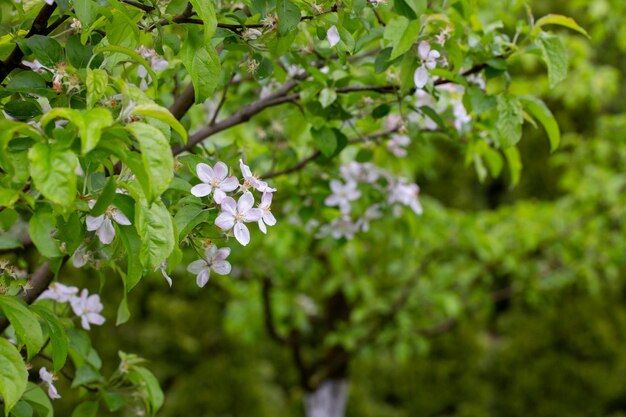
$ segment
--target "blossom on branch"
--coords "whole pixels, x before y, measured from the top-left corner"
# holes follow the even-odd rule
[[[231,197],[225,197],[221,202],[221,212],[215,220],[215,224],[221,229],[227,231],[234,228],[234,235],[238,242],[244,246],[248,244],[250,240],[250,234],[248,228],[244,223],[255,222],[260,220],[262,216],[262,211],[258,208],[253,208],[254,202],[254,198],[248,190],[241,196],[237,202]]]
[[[53,400],[62,398],[61,397],[53,383],[56,378],[43,366],[39,371],[39,375],[42,381],[49,388],[47,390],[49,398]]]
[[[83,288],[80,297],[73,297],[70,300],[71,307],[75,314],[81,318],[81,324],[84,330],[90,330],[90,324],[101,325],[105,322],[105,318],[99,313],[104,309],[98,294],[89,295],[88,290]]]
[[[234,191],[239,185],[238,179],[234,176],[227,177],[228,171],[228,167],[222,162],[217,162],[214,167],[208,165],[200,162],[196,167],[196,172],[202,183],[192,187],[191,192],[195,197],[202,197],[210,195],[212,191],[214,200],[217,204],[221,204],[222,200],[226,197],[226,192]]]
[[[189,264],[187,268],[187,271],[197,275],[196,280],[197,285],[202,288],[208,283],[210,276],[211,270],[220,275],[226,275],[230,273],[231,269],[231,264],[226,259],[230,254],[230,248],[227,247],[218,249],[215,245],[211,245],[205,250],[204,259],[197,260]]]

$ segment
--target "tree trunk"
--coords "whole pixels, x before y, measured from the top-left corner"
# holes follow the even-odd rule
[[[348,385],[346,379],[330,379],[323,382],[315,391],[307,393],[305,399],[305,412],[307,417],[344,417],[347,402],[348,390]]]

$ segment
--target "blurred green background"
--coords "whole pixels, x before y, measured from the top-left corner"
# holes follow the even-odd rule
[[[622,0],[536,0],[528,2],[536,18],[552,12],[574,17],[591,34],[591,41],[566,30],[560,32],[569,47],[571,65],[569,79],[549,92],[541,61],[528,59],[516,66],[525,77],[512,88],[541,94],[558,119],[564,135],[561,149],[551,156],[542,128],[527,127],[521,145],[524,168],[520,185],[510,190],[508,176],[480,183],[472,166],[464,166],[462,151],[447,142],[428,140],[414,144],[412,164],[426,210],[417,227],[429,230],[415,250],[427,250],[438,238],[455,237],[442,256],[449,260],[442,269],[431,272],[432,279],[391,326],[390,334],[360,352],[350,363],[348,416],[462,416],[551,417],[626,416],[626,248],[623,224],[626,207],[626,84],[622,83],[626,61],[626,2]],[[171,290],[157,272],[131,293],[132,318],[125,326],[97,328],[91,332],[105,363],[116,364],[117,348],[142,355],[161,381],[167,398],[160,416],[253,417],[303,416],[302,393],[289,350],[274,343],[265,332],[259,285],[264,273],[279,274],[282,268],[298,276],[280,282],[281,290],[274,294],[279,330],[306,327],[306,306],[319,299],[307,289],[323,286],[326,273],[340,274],[341,268],[320,271],[292,258],[282,266],[275,265],[286,247],[306,249],[310,242],[281,242],[281,227],[291,227],[281,218],[264,244],[233,255],[233,265],[258,265],[254,269],[234,271],[233,277],[213,277],[207,287],[199,291],[184,270],[173,276],[175,284]],[[386,253],[395,246],[403,249],[403,239],[389,239],[388,232],[398,227],[398,220],[388,219],[375,224],[366,242],[351,247],[356,258],[410,265],[413,253]],[[475,1],[484,8],[483,20],[513,21],[526,13],[522,1]],[[445,317],[452,317],[455,325],[435,336],[417,337],[418,329],[435,324]],[[376,278],[381,272],[363,267],[353,274]],[[71,400],[59,402],[59,415],[70,415]],[[506,296],[489,303],[491,291],[509,290]],[[369,308],[384,299],[361,297]],[[116,305],[105,305],[112,323]],[[457,293],[470,294],[471,307]],[[108,285],[104,290],[118,295],[118,289]],[[76,276],[85,285],[93,278]]]

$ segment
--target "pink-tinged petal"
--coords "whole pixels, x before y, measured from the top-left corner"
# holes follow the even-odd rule
[[[202,288],[208,283],[210,276],[210,270],[209,268],[205,268],[197,275],[196,280],[197,285],[201,288]]]
[[[244,246],[245,246],[249,243],[250,239],[250,234],[248,228],[242,223],[237,223],[235,224],[234,229],[234,233],[235,237],[240,244]]]
[[[418,51],[419,55],[422,60],[426,60],[428,57],[431,48],[430,44],[426,41],[421,41],[418,47]]]
[[[221,275],[226,275],[230,273],[231,271],[231,264],[227,261],[217,261],[219,262],[215,262],[212,266],[213,271],[218,274]]]
[[[262,233],[267,234],[267,229],[265,223],[264,224],[263,219],[259,219],[258,222],[259,229],[260,229]]]
[[[354,200],[359,198],[361,196],[361,192],[358,190],[350,190],[347,194],[347,198],[350,200]]]
[[[48,389],[48,395],[51,400],[60,399],[61,397],[58,393],[58,392],[55,386],[50,383],[49,382]]]
[[[86,218],[86,226],[88,231],[94,231],[101,227],[104,221],[105,216],[103,215],[102,215],[95,217],[88,215]]]
[[[213,168],[214,177],[220,180],[221,180],[225,179],[228,173],[228,168],[225,163],[221,162],[217,162]]]
[[[115,230],[112,222],[110,218],[106,217],[103,222],[101,227],[98,229],[96,233],[100,240],[104,244],[110,244],[114,240],[115,236]]]
[[[233,191],[239,187],[239,183],[238,179],[234,176],[232,176],[227,178],[222,181],[219,187],[222,191],[226,192],[230,192]]]
[[[230,214],[234,216],[236,214],[237,210],[237,204],[233,198],[231,197],[226,197],[224,198],[223,198],[220,204],[222,211]]]
[[[343,184],[338,180],[334,179],[330,181],[330,188],[333,193],[340,193],[343,188]]]
[[[267,208],[268,208],[271,206],[273,195],[271,192],[264,192],[262,196],[261,206]]]
[[[242,159],[239,160],[240,164],[240,168],[242,172],[243,177],[246,179],[253,176],[252,175],[250,168],[245,164],[244,164]]]
[[[336,206],[340,204],[342,200],[336,195],[334,193],[326,198],[324,202],[326,206]]]
[[[173,282],[170,276],[169,276],[164,268],[162,268],[161,271],[162,274],[165,279],[168,283],[171,288],[173,284]]]
[[[218,215],[218,216],[215,221],[215,225],[221,229],[225,231],[229,230],[233,227],[235,223],[235,219],[233,215],[229,213],[223,212]]]
[[[81,318],[81,326],[86,330],[90,330],[90,325],[88,320],[85,314]]]
[[[191,194],[197,197],[202,197],[206,196],[210,194],[212,190],[212,186],[207,184],[202,183],[202,184],[195,185],[195,186],[191,188]]]
[[[226,196],[225,192],[218,188],[216,188],[213,195],[214,200],[217,204],[221,204],[221,203]]]
[[[213,244],[210,245],[210,246],[205,249],[204,254],[205,259],[209,261],[208,262],[210,262],[210,260],[214,258],[218,251],[218,247]]]
[[[276,220],[273,214],[269,211],[265,211],[263,214],[262,218],[265,223],[270,226],[272,226],[276,224]]]
[[[336,26],[334,25],[328,29],[327,34],[327,39],[329,43],[331,48],[338,44],[341,40],[340,35]]]
[[[208,165],[203,163],[199,163],[196,167],[196,172],[201,181],[207,183],[214,177],[214,172],[212,168]]]
[[[424,87],[427,83],[429,78],[429,74],[428,71],[425,66],[421,66],[415,71],[414,76],[414,82],[417,88],[420,89]]]
[[[215,255],[214,258],[215,261],[222,261],[226,259],[230,254],[231,253],[231,249],[228,247],[223,247],[225,248],[220,248]]]
[[[131,225],[130,221],[122,212],[117,209],[116,209],[112,211],[112,216],[113,218],[118,224],[123,225]]]
[[[257,208],[253,208],[246,212],[244,216],[244,221],[247,222],[253,222],[257,221],[261,218],[263,214],[263,210]]]
[[[237,205],[237,210],[240,214],[244,214],[248,212],[252,207],[254,204],[254,198],[251,192],[245,192],[239,199]]]
[[[433,61],[439,58],[440,58],[441,55],[440,55],[439,51],[435,50],[433,50],[429,52],[428,59],[430,62],[431,60]]]
[[[102,315],[95,313],[88,313],[86,316],[89,322],[96,325],[100,325],[104,324],[105,320],[105,319]]]
[[[198,274],[207,267],[207,264],[205,260],[200,259],[192,262],[187,266],[187,271],[194,274]]]

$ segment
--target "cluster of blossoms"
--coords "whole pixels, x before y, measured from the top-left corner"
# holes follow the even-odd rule
[[[219,160],[213,167],[202,162],[196,166],[196,173],[201,182],[190,189],[193,196],[200,197],[212,196],[213,202],[219,207],[220,212],[215,221],[215,225],[223,232],[228,235],[232,234],[241,245],[246,246],[250,241],[250,231],[246,223],[256,222],[259,228],[263,233],[267,233],[267,226],[272,226],[276,224],[276,220],[271,211],[271,206],[273,194],[276,190],[251,172],[250,168],[241,160],[239,160],[242,177],[241,182],[237,177],[228,175],[228,166]],[[218,248],[211,243],[205,250],[203,259],[192,262],[186,270],[197,275],[197,283],[201,288],[208,282],[211,270],[217,274],[224,275],[230,273],[231,265],[226,259],[230,253],[230,248]],[[254,191],[261,193],[261,202],[255,207]]]
[[[351,239],[360,231],[367,232],[372,221],[383,217],[383,209],[391,207],[395,216],[400,215],[399,207],[404,206],[411,208],[416,215],[421,215],[423,210],[419,200],[419,186],[404,178],[395,176],[391,173],[370,163],[351,162],[340,166],[340,172],[343,180],[334,179],[330,181],[330,188],[332,192],[325,200],[325,205],[331,207],[337,207],[341,215],[327,224],[321,226],[317,235],[321,237],[329,235],[336,239],[344,238]],[[360,199],[364,193],[376,193],[383,196],[382,201],[371,205],[361,211],[361,215],[353,219],[354,206]]]
[[[418,90],[424,88],[430,79],[429,71],[437,67],[437,60],[441,57],[440,53],[436,50],[431,49],[431,45],[426,41],[422,41],[418,46],[418,54],[421,64],[414,73],[414,82]]]
[[[78,296],[79,290],[77,287],[69,286],[56,282],[51,284],[49,288],[40,295],[39,300],[46,299],[54,300],[58,303],[69,303],[73,311],[81,320],[81,326],[86,330],[90,330],[90,324],[101,325],[105,322],[105,318],[100,314],[103,308],[99,295],[95,294],[89,295],[88,289],[83,289]]]

